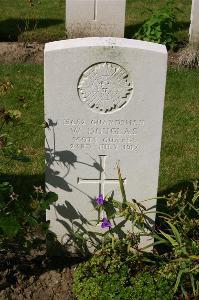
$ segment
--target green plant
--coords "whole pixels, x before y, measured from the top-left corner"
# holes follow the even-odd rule
[[[153,273],[148,271],[149,272],[144,272],[140,271],[136,276],[131,278],[131,284],[133,291],[131,296],[132,298],[130,299],[146,300],[157,299],[172,300],[176,299],[176,298],[172,289],[173,285],[173,280],[171,279],[166,279],[161,275],[156,272]]]
[[[29,159],[22,154],[22,150],[17,147],[15,142],[7,132],[8,131],[3,131],[5,125],[8,124],[13,128],[19,124],[21,117],[21,112],[18,110],[5,110],[4,108],[0,108],[0,159],[1,157],[0,168],[2,164],[4,165],[8,163],[13,159],[18,160],[25,160]]]
[[[116,243],[118,239],[123,239],[125,248],[125,253],[128,253],[137,251],[140,241],[143,236],[152,236],[153,231],[154,229],[152,225],[154,221],[150,218],[151,208],[147,209],[142,203],[137,201],[134,199],[128,201],[126,195],[123,181],[119,165],[117,165],[118,178],[119,182],[120,192],[121,190],[122,201],[119,201],[114,198],[114,191],[109,195],[105,196],[101,194],[96,199],[96,205],[95,207],[98,212],[98,218],[97,223],[101,225],[102,232],[94,232],[95,234],[100,236],[105,243],[110,240],[114,249]],[[129,227],[127,232],[125,228],[126,224]],[[149,199],[149,201],[153,199]]]
[[[163,44],[167,46],[167,48],[173,48],[176,44],[176,38],[174,34],[174,27],[176,23],[176,13],[178,9],[174,6],[175,2],[174,0],[168,0],[164,6],[158,9],[152,10],[154,9],[148,9],[151,15],[144,23],[135,35],[134,38],[139,39]]]
[[[175,279],[174,293],[176,293],[180,287],[182,293],[185,298],[191,295],[191,294],[196,297],[199,296],[199,195],[198,182],[197,180],[193,182],[193,188],[190,187],[183,191],[175,193],[171,193],[167,198],[167,204],[169,215],[161,216],[165,222],[165,224],[163,223],[165,229],[159,230],[159,236],[155,236],[161,241],[167,244],[171,247],[167,254],[168,259],[167,262],[161,270],[161,274],[166,278],[171,278]]]
[[[74,292],[79,300],[90,299],[157,299],[162,297],[166,294],[166,299],[173,299],[174,293],[171,289],[173,282],[173,278],[164,278],[161,274],[157,272],[158,264],[162,265],[162,259],[157,260],[155,255],[146,254],[142,254],[138,247],[141,235],[152,234],[152,230],[148,222],[147,211],[144,206],[133,199],[132,202],[127,201],[125,190],[121,173],[119,166],[117,166],[119,183],[122,197],[122,202],[116,201],[113,194],[105,196],[100,195],[96,199],[98,215],[98,223],[101,223],[102,230],[109,229],[103,233],[99,233],[95,232],[96,235],[100,235],[102,239],[101,247],[90,260],[77,268],[74,278]],[[129,221],[132,225],[132,229],[127,233],[123,232],[122,227]],[[140,231],[135,235],[134,231],[136,226]],[[137,275],[139,279],[139,284],[137,281]],[[148,280],[148,286],[146,282],[146,277]]]
[[[99,218],[97,222],[101,222],[102,229],[109,229],[104,233],[99,234],[103,239],[101,250],[97,252],[97,256],[85,266],[88,279],[84,281],[82,276],[77,278],[78,294],[81,294],[79,284],[80,280],[86,287],[86,293],[90,293],[90,289],[95,289],[96,294],[94,299],[103,299],[103,294],[100,289],[100,281],[104,281],[106,277],[111,275],[113,279],[103,286],[103,292],[112,298],[125,299],[122,290],[128,287],[128,291],[123,292],[132,299],[137,298],[141,295],[141,299],[158,299],[162,297],[161,290],[161,286],[165,292],[167,287],[167,280],[172,284],[164,299],[173,299],[174,296],[181,292],[183,297],[197,297],[199,294],[199,205],[199,198],[198,181],[193,182],[193,188],[189,187],[182,191],[176,193],[172,193],[161,199],[166,201],[167,207],[167,212],[162,213],[158,213],[162,220],[161,228],[154,232],[147,223],[147,211],[143,205],[134,200],[128,202],[127,200],[121,173],[119,166],[117,166],[121,193],[123,199],[121,203],[117,201],[113,198],[113,194],[105,197],[101,195],[96,199]],[[147,234],[156,239],[154,245],[163,243],[169,246],[163,254],[154,253],[150,255],[143,252],[147,247],[139,249],[139,245],[140,237]],[[148,274],[150,283],[146,293],[142,286],[144,281],[140,280],[135,289],[132,289],[132,281],[130,282],[130,278],[135,276],[140,270],[155,273],[158,280],[157,285],[152,275]],[[117,234],[124,224],[130,221],[132,225],[132,230],[118,238]],[[125,287],[122,286],[118,288],[117,281],[128,283]],[[123,271],[131,277],[125,277],[124,281],[120,275]],[[135,226],[140,230],[136,235],[134,232]],[[82,294],[82,300],[89,296],[88,294]],[[117,217],[121,218],[119,223],[115,221]],[[134,284],[138,283],[136,278]],[[81,286],[83,293],[85,292],[82,286]],[[160,287],[156,287],[160,282]],[[155,285],[155,289],[151,286]],[[140,275],[142,277],[144,273]]]
[[[95,210],[96,208],[98,215],[98,220],[83,220],[83,226],[79,226],[78,222],[73,224],[78,226],[72,228],[70,234],[74,243],[73,247],[75,247],[77,251],[84,255],[88,255],[90,246],[95,249],[104,248],[110,241],[113,249],[117,246],[118,238],[122,239],[122,243],[125,253],[135,252],[142,236],[147,236],[153,229],[150,224],[151,221],[150,216],[151,210],[147,210],[142,203],[139,203],[134,199],[127,201],[122,177],[119,166],[117,166],[120,188],[122,196],[122,201],[115,200],[113,193],[104,197],[101,193],[95,200],[96,200]],[[85,229],[85,224],[89,225],[89,230]],[[129,227],[127,232],[125,228],[126,224]],[[134,233],[136,229],[140,229],[138,233]],[[101,230],[96,229],[100,224]]]
[[[101,224],[102,228],[109,228],[105,234],[101,235],[104,240],[100,250],[96,251],[92,257],[86,262],[77,267],[74,274],[74,281],[73,290],[78,300],[91,299],[141,299],[147,300],[154,299],[166,299],[171,300],[181,298],[190,299],[197,299],[199,294],[199,198],[198,181],[193,182],[193,187],[189,185],[189,187],[180,192],[172,193],[161,199],[166,201],[167,209],[165,213],[158,213],[159,218],[161,218],[161,228],[158,228],[157,232],[150,231],[150,235],[156,238],[155,244],[167,244],[168,246],[162,254],[158,253],[156,249],[153,254],[144,252],[138,247],[140,235],[145,234],[145,230],[149,230],[145,220],[145,214],[146,210],[138,203],[134,199],[133,204],[127,201],[121,173],[118,166],[119,182],[123,200],[120,204],[112,198],[100,196],[96,199],[98,206],[99,215],[103,212],[107,214],[103,219]],[[139,227],[140,233],[135,234],[130,232],[120,239],[114,235],[117,224],[114,223],[114,218],[118,215],[124,219]]]
[[[47,193],[44,192],[41,187],[34,187],[34,191],[29,197],[29,199],[22,198],[14,192],[13,188],[8,182],[4,182],[0,184],[0,248],[9,248],[9,245],[14,244],[18,245],[19,248],[29,248],[39,236],[41,232],[45,233],[49,225],[45,221],[45,212],[53,202],[57,200],[57,195],[51,192]]]
[[[172,290],[173,280],[164,278],[161,274],[158,273],[155,267],[143,262],[141,255],[131,254],[130,255],[123,251],[123,246],[119,240],[117,244],[117,249],[112,249],[111,244],[107,244],[105,249],[96,253],[90,260],[80,265],[75,269],[73,289],[74,293],[78,300],[93,299],[99,300],[111,299],[134,300],[138,299],[143,300],[157,299],[174,300],[174,294]]]

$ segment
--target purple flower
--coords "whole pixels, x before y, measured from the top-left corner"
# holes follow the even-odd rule
[[[103,205],[105,200],[102,194],[100,194],[99,197],[96,198],[96,201],[98,205]]]
[[[111,228],[112,226],[109,220],[105,218],[102,219],[101,228]]]

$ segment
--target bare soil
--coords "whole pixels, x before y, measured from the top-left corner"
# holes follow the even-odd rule
[[[44,44],[40,44],[35,42],[34,43],[16,42],[1,42],[0,45],[0,64],[15,64],[19,63],[36,64],[43,64],[43,60]],[[178,62],[178,58],[180,51],[177,52],[169,51],[169,64],[176,65]]]
[[[32,250],[30,254],[26,255],[21,252],[17,253],[13,251],[7,252],[1,250],[0,255],[0,300],[23,300],[27,299],[38,300],[73,300],[75,299],[72,293],[72,287],[73,271],[76,264],[80,262],[81,259],[69,257],[53,257],[49,258],[46,254],[45,245],[42,249]]]

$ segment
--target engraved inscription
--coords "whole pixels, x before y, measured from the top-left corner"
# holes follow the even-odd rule
[[[106,113],[111,113],[120,109],[129,101],[133,90],[133,86],[129,78],[127,71],[122,67],[114,63],[104,62],[93,65],[86,70],[85,70],[81,76],[78,85],[78,91],[80,100],[93,110],[97,112]]]
[[[90,151],[88,150],[109,151],[113,150],[116,151],[130,151],[137,152],[143,147],[140,144],[140,135],[143,130],[145,126],[144,120],[122,119],[109,119],[105,120],[101,119],[92,119],[87,121],[83,119],[64,119],[63,123],[70,131],[71,135],[70,150],[81,150]]]

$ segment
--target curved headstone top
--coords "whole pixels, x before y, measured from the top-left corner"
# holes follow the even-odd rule
[[[59,194],[59,200],[47,213],[47,217],[51,222],[50,228],[64,244],[70,239],[70,228],[74,228],[74,222],[85,226],[83,220],[97,220],[97,215],[94,206],[96,197],[100,194],[106,195],[114,191],[114,199],[121,199],[116,166],[119,162],[124,181],[127,198],[142,201],[157,196],[161,138],[167,63],[167,52],[165,46],[141,41],[116,38],[85,38],[81,39],[61,41],[46,44],[45,49],[45,118],[48,124],[46,131],[46,188]],[[156,200],[151,200],[141,203],[154,212]],[[155,213],[150,213],[152,227],[155,217]],[[95,231],[100,228],[95,223],[91,229]],[[151,243],[147,238],[141,242],[145,245]],[[128,227],[121,230],[129,230]]]
[[[52,51],[56,50],[55,51],[69,48],[90,47],[103,47],[101,46],[110,47],[121,47],[138,49],[143,50],[154,51],[162,53],[166,55],[167,55],[167,50],[165,45],[133,39],[129,39],[109,37],[86,37],[84,38],[70,39],[51,42],[45,44],[45,52]]]

